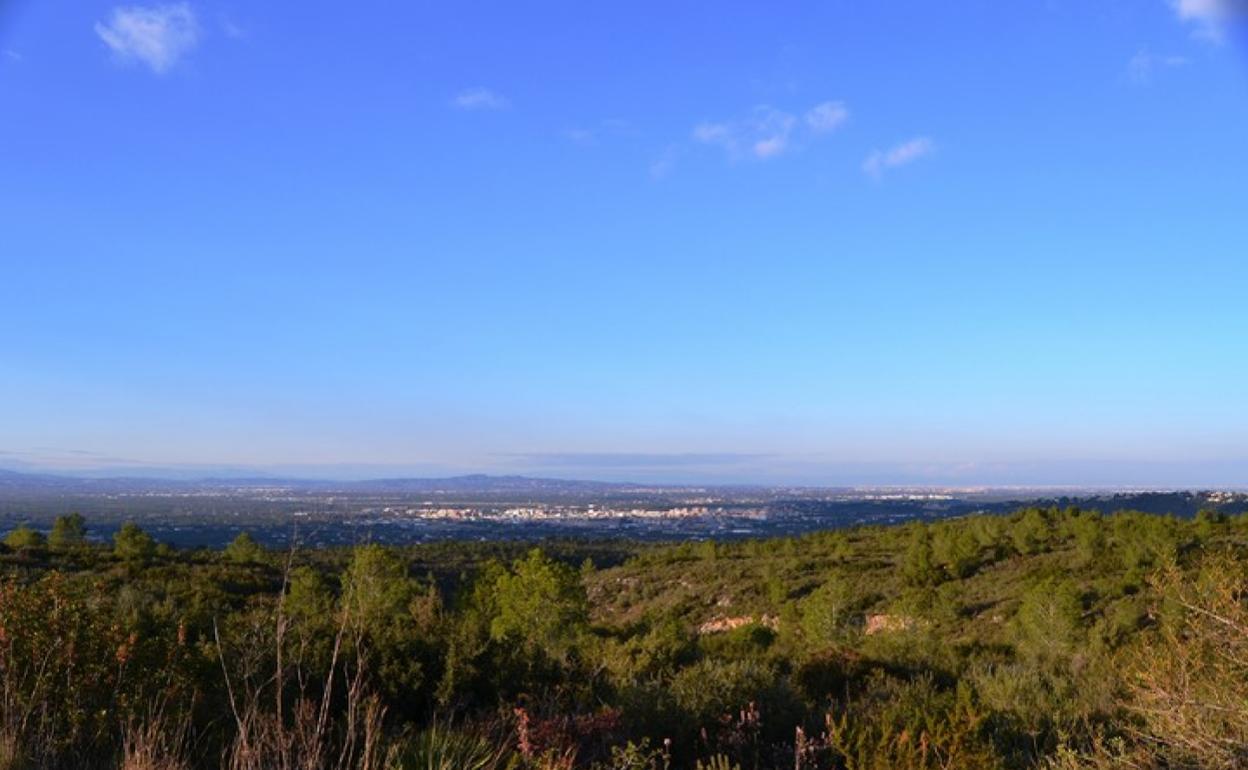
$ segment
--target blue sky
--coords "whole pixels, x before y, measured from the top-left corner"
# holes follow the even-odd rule
[[[247,3],[212,0],[132,5],[86,2],[0,4],[0,468],[249,468],[323,476],[512,472],[608,479],[844,483],[1248,484],[1248,65],[1228,0],[1088,0],[765,3]]]

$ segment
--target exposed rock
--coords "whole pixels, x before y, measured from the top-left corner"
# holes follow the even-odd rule
[[[731,617],[717,617],[702,623],[697,630],[700,635],[725,632],[748,625],[757,623],[773,630],[777,629],[779,625],[778,617],[766,614],[758,619],[751,615]]]
[[[905,616],[885,614],[867,615],[864,632],[867,636],[878,633],[904,631],[914,626],[914,619]]]

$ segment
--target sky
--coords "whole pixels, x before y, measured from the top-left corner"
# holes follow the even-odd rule
[[[1248,485],[1248,61],[1232,0],[903,0],[772,3],[396,2],[0,2],[0,468],[92,472],[261,472],[339,478],[491,472],[612,480],[840,484]]]

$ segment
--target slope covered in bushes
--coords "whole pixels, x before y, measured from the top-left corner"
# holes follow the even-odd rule
[[[470,543],[269,553],[245,536],[223,551],[169,549],[129,526],[109,545],[90,544],[80,519],[65,518],[47,539],[26,528],[8,534],[0,596],[0,767],[261,768],[723,767],[758,768],[1237,767],[1248,757],[1248,569],[1248,520],[1204,513],[1191,520],[1136,513],[1031,508],[1011,514],[730,543],[551,542],[528,546]]]

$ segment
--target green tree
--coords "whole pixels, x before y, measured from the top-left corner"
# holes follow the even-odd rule
[[[1106,542],[1104,521],[1098,512],[1087,512],[1074,519],[1071,526],[1073,532],[1077,556],[1080,563],[1085,566],[1093,563],[1103,556]]]
[[[284,609],[287,615],[296,622],[325,627],[332,622],[333,608],[333,594],[325,579],[315,570],[307,566],[299,566],[291,570],[287,580],[287,592]]]
[[[1011,530],[1011,538],[1018,553],[1024,555],[1033,555],[1048,549],[1050,523],[1045,511],[1039,508],[1032,507],[1027,509],[1015,521]]]
[[[532,549],[526,558],[517,560],[510,571],[500,576],[495,586],[497,612],[490,625],[491,636],[497,640],[514,639],[531,650],[540,651],[556,659],[564,659],[588,626],[588,605],[585,592],[576,572],[565,565],[550,559],[539,549]]]
[[[343,604],[351,619],[368,631],[377,632],[397,619],[402,619],[407,613],[407,607],[415,591],[415,582],[408,575],[407,565],[392,550],[376,544],[355,547],[351,560],[343,577]]]
[[[438,662],[428,624],[419,621],[437,611],[428,609],[429,599],[436,596],[431,588],[429,593],[421,592],[418,582],[409,576],[407,564],[395,550],[375,544],[356,547],[343,577],[342,606],[347,624],[353,631],[358,654],[366,658],[383,691],[405,708],[414,708],[418,702],[417,691],[437,674],[430,671]]]
[[[856,609],[853,593],[843,579],[834,577],[804,599],[800,606],[800,619],[802,631],[810,645],[815,648],[821,648],[843,641]]]
[[[126,562],[142,562],[150,560],[156,551],[156,544],[153,538],[136,524],[132,522],[125,522],[114,536],[114,555],[119,559]]]
[[[1209,540],[1218,529],[1227,522],[1227,517],[1221,512],[1215,509],[1207,508],[1202,508],[1197,513],[1194,520],[1194,526],[1198,537],[1202,540]]]
[[[237,564],[248,564],[262,562],[264,555],[264,550],[247,531],[239,533],[233,541],[227,545],[223,552],[224,559]]]
[[[48,540],[50,547],[57,550],[65,550],[78,547],[85,543],[86,533],[85,519],[76,512],[68,515],[58,516],[54,521]]]
[[[1078,639],[1083,608],[1078,591],[1071,581],[1050,578],[1039,583],[1030,589],[1023,598],[1014,621],[1015,636],[1020,652],[1032,659],[1047,662],[1059,661],[1068,656]]]
[[[959,579],[967,577],[973,573],[979,562],[979,545],[974,533],[965,525],[945,525],[937,531],[932,543],[933,554],[936,560],[951,577]]]
[[[25,524],[22,524],[10,531],[5,537],[4,542],[9,548],[18,551],[25,551],[40,548],[46,544],[46,540],[43,534]]]
[[[1114,516],[1113,526],[1114,536],[1119,547],[1123,565],[1132,573],[1140,577],[1147,569],[1173,561],[1178,556],[1178,523],[1173,517],[1151,515],[1138,512],[1122,512]]]
[[[930,529],[926,524],[918,523],[913,528],[902,566],[903,576],[909,584],[919,586],[931,586],[940,582],[941,572],[935,562]]]

